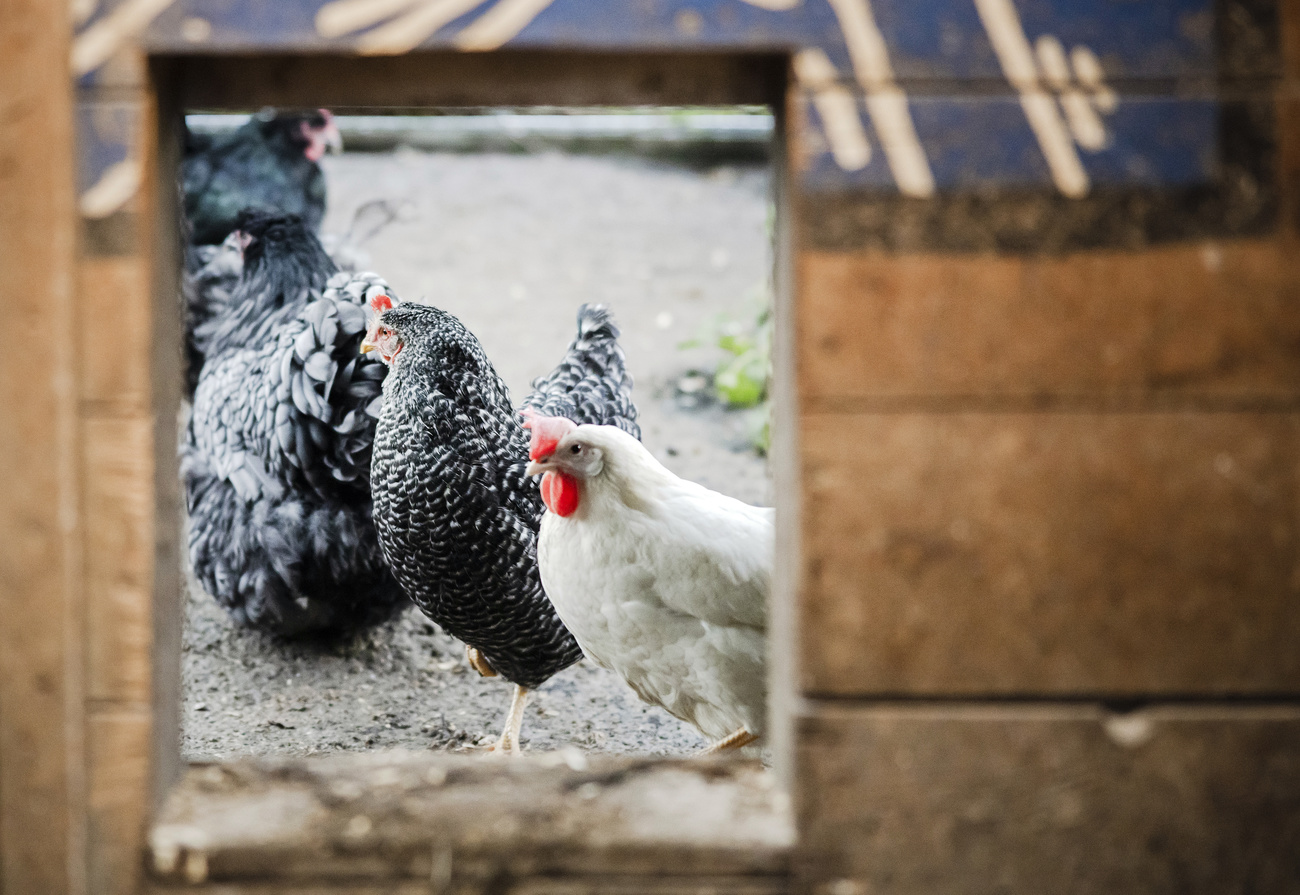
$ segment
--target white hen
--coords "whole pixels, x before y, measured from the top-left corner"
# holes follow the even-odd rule
[[[542,494],[549,510],[542,519],[538,551],[542,583],[561,618],[590,660],[621,675],[641,698],[694,725],[715,742],[711,751],[738,748],[761,738],[765,725],[765,654],[766,602],[771,576],[774,533],[772,509],[754,507],[672,475],[636,439],[612,426],[576,425],[567,419],[535,416],[527,423],[532,430],[529,475],[543,474]]]

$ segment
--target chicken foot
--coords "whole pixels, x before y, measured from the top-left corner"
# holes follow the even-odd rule
[[[759,736],[743,727],[705,749],[702,754],[711,755],[741,748],[758,740]]]
[[[505,727],[500,738],[496,744],[489,748],[490,752],[507,755],[520,755],[520,734],[525,707],[530,691],[519,685],[515,685],[511,706],[508,713]]]

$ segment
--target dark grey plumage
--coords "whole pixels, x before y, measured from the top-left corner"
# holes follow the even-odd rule
[[[186,333],[186,396],[192,396],[211,338],[231,304],[243,270],[242,234],[236,229],[219,245],[190,245],[186,247],[186,262],[181,291]],[[399,217],[400,206],[388,200],[375,198],[357,207],[346,235],[322,237],[322,245],[339,271],[358,272],[370,263],[363,246]]]
[[[301,215],[311,231],[317,230],[324,215],[326,192],[324,176],[318,163],[310,157],[314,133],[332,127],[332,118],[324,109],[306,113],[279,113],[266,109],[232,132],[205,137],[186,130],[181,175],[183,209],[190,229],[189,240],[195,244],[218,244],[232,231],[239,213],[250,206],[268,211]]]
[[[192,397],[214,331],[229,309],[243,272],[243,256],[238,233],[234,232],[220,245],[189,246],[186,250],[186,269],[182,276],[181,293],[186,334],[185,349],[186,395]]]
[[[344,630],[386,618],[406,600],[383,561],[373,523],[368,484],[370,457],[386,367],[358,353],[365,332],[367,299],[389,288],[376,274],[338,274],[314,235],[294,216],[253,215],[241,220],[241,229],[251,241],[243,256],[243,273],[226,309],[210,321],[204,333],[207,356],[200,373],[182,451],[182,474],[186,490],[191,564],[201,584],[240,622],[286,635]]]
[[[582,651],[559,619],[542,589],[537,562],[537,534],[544,508],[536,481],[524,476],[530,441],[506,388],[475,337],[453,316],[433,307],[405,303],[385,312],[378,320],[403,340],[384,385],[384,404],[376,434],[371,477],[376,523],[385,554],[409,596],[428,616],[454,636],[479,650],[493,668],[515,684],[531,689],[580,658]],[[639,437],[629,377],[615,326],[605,308],[583,305],[578,314],[579,333],[555,371],[537,380],[523,406],[586,423],[614,424]]]

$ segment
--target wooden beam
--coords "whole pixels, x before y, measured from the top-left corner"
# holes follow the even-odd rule
[[[421,53],[390,57],[360,57],[341,55],[298,56],[202,57],[175,60],[183,69],[183,101],[187,108],[254,108],[263,104],[312,107],[324,105],[338,111],[348,107],[406,108],[423,106],[697,104],[779,104],[785,76],[782,56],[756,54],[714,55],[683,53],[636,54],[622,53],[574,53],[513,51],[484,54]]]
[[[792,834],[788,800],[758,763],[702,759],[669,760],[586,755],[572,749],[500,763],[474,756],[403,752],[304,758],[263,758],[191,767],[170,794],[151,833],[147,861],[157,883],[192,887],[186,891],[218,893],[245,882],[276,886],[274,891],[332,891],[350,886],[432,883],[435,891],[588,892],[743,895],[779,895],[785,890]]]
[[[76,227],[73,163],[73,114],[68,69],[69,39],[68,4],[17,0],[6,5],[4,33],[0,38],[0,210],[0,303],[6,310],[11,349],[0,353],[0,406],[5,407],[5,423],[0,429],[0,467],[7,471],[4,512],[0,516],[0,760],[0,890],[7,895],[78,892],[84,885],[83,723],[79,593],[80,577],[76,392],[78,384],[74,303]]]
[[[181,401],[183,332],[175,300],[181,265],[178,234],[180,214],[175,184],[180,162],[180,128],[179,72],[165,61],[155,61],[150,67],[143,126],[145,130],[143,180],[147,190],[142,243],[150,247],[150,328],[153,350],[150,355],[150,398],[153,417],[153,475],[154,549],[152,571],[152,732],[151,784],[153,807],[157,807],[182,771],[180,750],[182,605],[181,540],[183,512],[176,447],[178,443],[177,421]]]

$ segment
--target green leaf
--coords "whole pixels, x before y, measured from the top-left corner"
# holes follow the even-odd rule
[[[715,388],[724,403],[735,408],[747,408],[756,406],[765,398],[767,382],[767,360],[758,351],[750,349],[720,368],[715,377]]]

